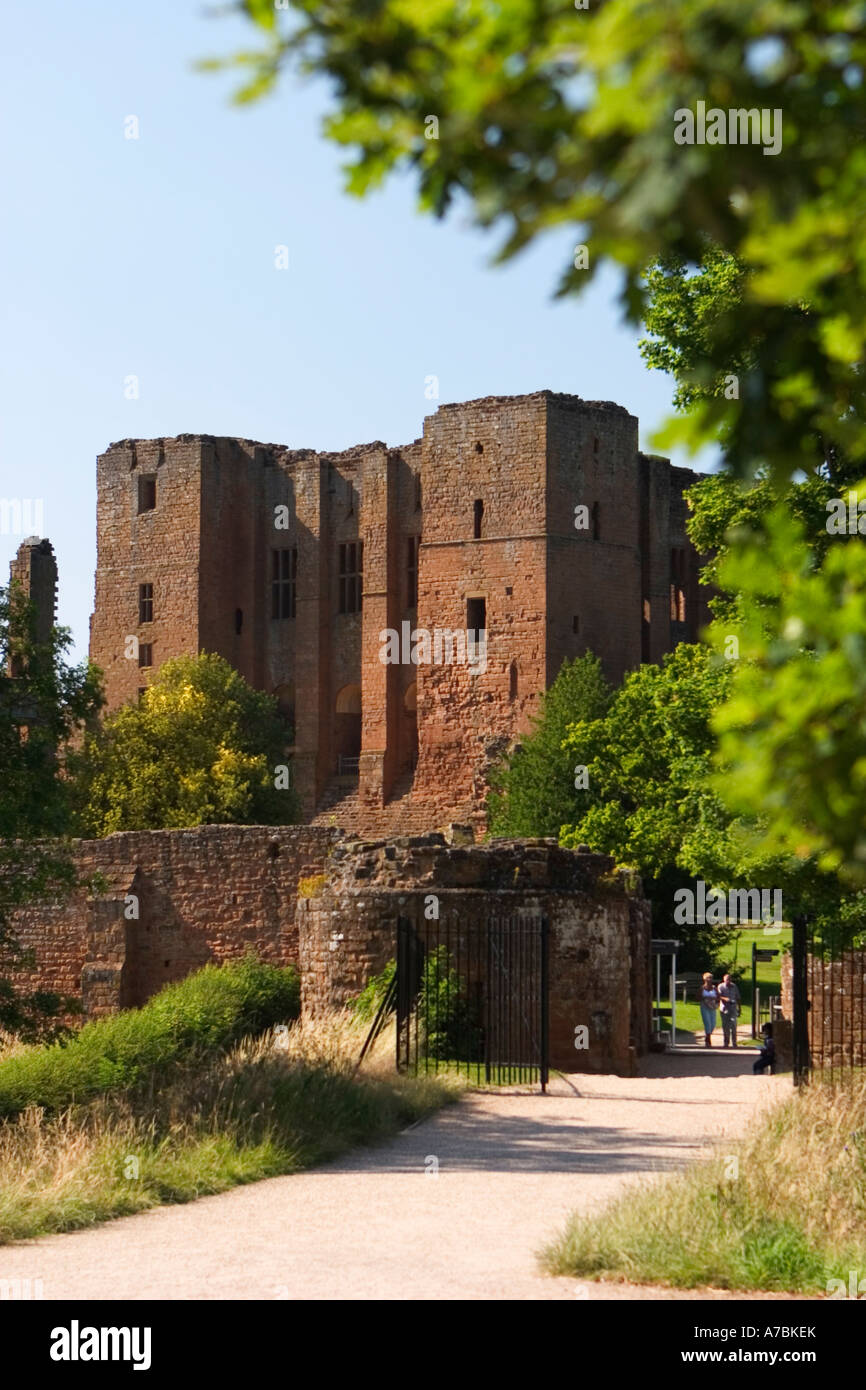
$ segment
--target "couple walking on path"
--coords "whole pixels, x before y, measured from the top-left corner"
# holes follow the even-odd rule
[[[741,1004],[741,997],[737,986],[732,980],[730,974],[726,973],[719,985],[714,984],[712,974],[706,971],[702,978],[699,998],[701,1015],[705,1034],[705,1047],[712,1047],[712,1034],[717,1025],[717,1009],[721,1009],[724,1043],[724,1047],[732,1046],[737,1047],[737,1025]]]

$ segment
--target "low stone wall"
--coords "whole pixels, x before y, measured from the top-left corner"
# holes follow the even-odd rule
[[[547,915],[550,925],[550,1063],[558,1069],[629,1072],[647,1047],[650,1009],[650,909],[629,877],[613,871],[613,862],[605,856],[561,849],[550,840],[495,841],[488,845],[452,847],[438,834],[388,841],[346,842],[333,849],[320,893],[297,904],[303,1012],[311,1017],[348,1001],[396,955],[397,917],[421,922],[433,895],[440,922],[453,924],[455,932],[465,925],[519,913]],[[575,1030],[582,1024],[588,1029],[588,1048],[575,1049]]]
[[[440,920],[458,929],[496,917],[545,914],[550,924],[550,1032],[552,1065],[560,1069],[628,1072],[647,1047],[650,1018],[650,906],[640,897],[639,883],[616,871],[607,856],[559,848],[553,840],[494,841],[486,845],[448,843],[442,834],[373,841],[350,841],[336,828],[208,826],[187,830],[118,833],[103,840],[76,842],[73,855],[79,877],[89,883],[60,904],[33,904],[15,914],[11,925],[23,945],[35,953],[35,967],[19,981],[24,988],[56,991],[80,1000],[89,1018],[142,1003],[160,988],[209,962],[238,958],[251,949],[264,959],[301,968],[303,1011],[311,1016],[348,1001],[395,955],[398,916],[421,922],[432,894]],[[589,1046],[575,1048],[575,1030],[584,1025]]]
[[[79,878],[89,883],[58,904],[32,904],[12,915],[11,928],[23,946],[35,953],[35,968],[16,977],[17,986],[25,990],[49,989],[79,999],[89,1017],[142,1003],[166,983],[180,979],[205,964],[236,958],[251,950],[275,964],[299,963],[295,910],[299,881],[323,874],[329,849],[341,838],[338,830],[320,827],[203,826],[192,829],[116,833],[106,839],[75,842],[73,856]]]

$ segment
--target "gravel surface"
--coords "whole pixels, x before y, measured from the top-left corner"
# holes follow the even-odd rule
[[[641,1078],[579,1075],[553,1078],[548,1095],[522,1090],[476,1093],[378,1148],[361,1150],[311,1172],[261,1182],[182,1206],[161,1208],[80,1232],[0,1248],[0,1278],[40,1278],[46,1299],[525,1299],[725,1297],[716,1291],[678,1292],[550,1278],[538,1273],[534,1252],[557,1233],[571,1210],[597,1210],[632,1180],[697,1159],[706,1145],[740,1133],[756,1109],[791,1093],[791,1077],[753,1077],[750,1051],[688,1048],[672,1056],[647,1057]]]

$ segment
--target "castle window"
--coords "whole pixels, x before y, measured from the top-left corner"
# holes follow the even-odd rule
[[[579,616],[574,614],[573,619],[573,624],[572,628],[573,634],[579,634]]]
[[[142,624],[153,621],[153,583],[139,584],[139,623]]]
[[[418,590],[418,557],[420,536],[413,536],[408,538],[407,549],[407,608],[412,609],[417,608]]]
[[[241,635],[243,626],[243,610],[240,608],[236,608],[235,613],[235,635]]]
[[[143,474],[138,477],[138,504],[137,509],[139,514],[156,509],[156,474]]]
[[[509,698],[512,702],[517,698],[518,690],[518,671],[516,663],[512,661],[509,671]]]
[[[415,476],[415,510],[421,510],[422,506],[422,485],[421,476],[420,473]]]
[[[294,619],[296,615],[297,563],[298,556],[297,546],[272,550],[272,604],[271,613],[272,619]]]
[[[597,455],[599,451],[599,441],[598,437],[594,437],[593,444],[593,451],[594,455]]]
[[[475,451],[479,454],[483,453],[483,443],[479,442],[476,442],[475,447]]]
[[[346,479],[347,487],[347,517],[354,515],[354,488],[351,479]]]
[[[474,538],[481,538],[482,523],[484,508],[483,500],[477,498],[474,503]]]
[[[599,504],[597,501],[592,504],[591,516],[592,520],[592,532],[594,540],[600,540],[599,513]]]
[[[361,612],[362,602],[363,542],[359,541],[339,545],[339,613],[344,614]]]
[[[138,650],[138,665],[142,668],[153,666],[152,647],[152,643],[140,643]]]
[[[467,598],[467,631],[477,633],[486,630],[486,600],[482,597]]]

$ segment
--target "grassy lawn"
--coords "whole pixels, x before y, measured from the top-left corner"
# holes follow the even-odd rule
[[[573,1216],[560,1238],[541,1253],[542,1266],[551,1274],[663,1284],[683,1288],[706,1286],[738,1290],[782,1290],[794,1293],[832,1293],[831,1279],[840,1279],[847,1290],[851,1270],[866,1274],[866,1081],[862,1077],[842,1087],[814,1084],[754,1122],[743,1141],[725,1140],[723,1151],[677,1175],[635,1186],[595,1217]]]
[[[740,1028],[751,1026],[753,1005],[751,981],[751,960],[753,943],[760,949],[778,950],[779,954],[770,962],[757,962],[756,980],[762,999],[766,1000],[769,995],[780,995],[781,962],[785,949],[790,949],[792,934],[790,926],[783,925],[781,931],[775,935],[765,933],[762,927],[738,929],[732,944],[726,965],[738,984],[743,1004],[738,1022]],[[678,992],[676,1013],[678,1034],[682,1031],[704,1034],[698,1003],[690,996],[683,1004],[681,988]],[[670,1007],[662,1010],[662,1027],[670,1024]],[[718,982],[724,972],[723,965],[714,970],[714,979]],[[716,1033],[721,1041],[721,1016]],[[738,979],[737,972],[741,970],[743,975]],[[741,1044],[748,1041],[740,1037]]]

